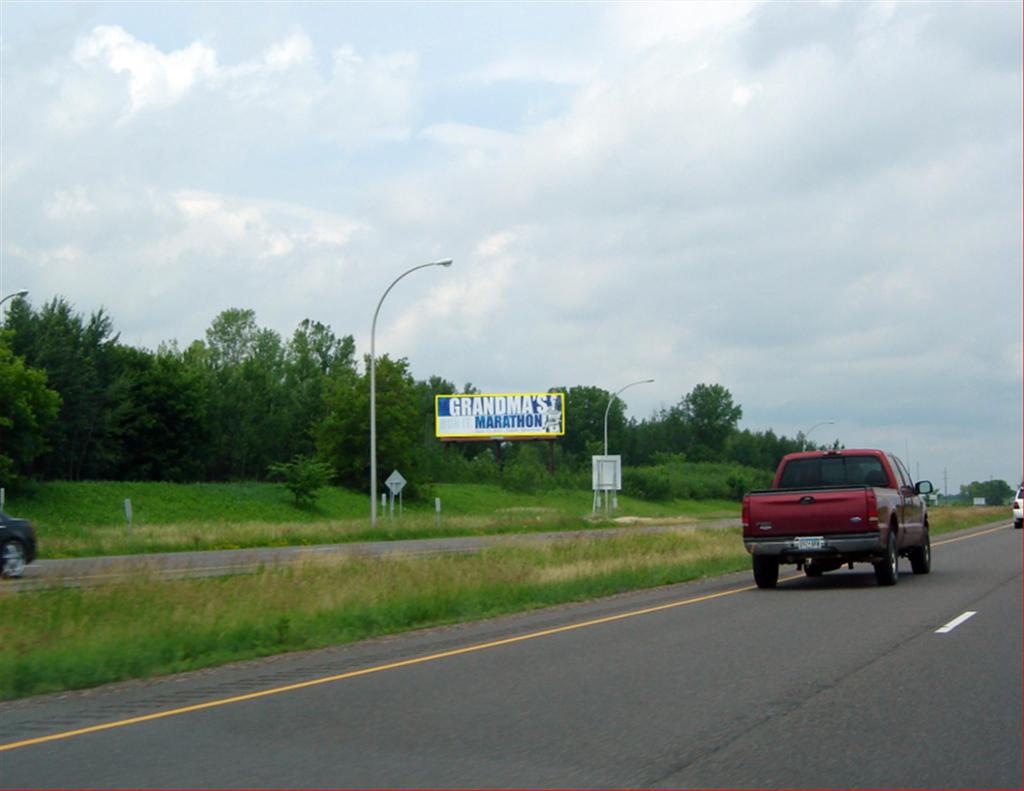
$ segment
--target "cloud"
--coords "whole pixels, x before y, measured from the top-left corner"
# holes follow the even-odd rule
[[[471,84],[488,85],[505,82],[537,82],[568,86],[584,86],[595,78],[599,70],[597,64],[568,57],[549,54],[537,55],[518,54],[501,58],[462,76],[461,81]]]
[[[171,240],[171,246],[200,248],[212,255],[236,256],[244,249],[250,258],[257,260],[280,257],[301,249],[307,252],[328,247],[343,248],[364,225],[358,221],[275,202],[255,202],[206,193],[184,191],[173,194],[172,201],[183,221],[181,232]]]
[[[431,125],[423,129],[420,133],[422,137],[443,145],[476,149],[503,149],[513,144],[517,139],[515,135],[507,132],[459,123],[444,123]]]
[[[7,81],[21,111],[5,118],[5,266],[37,294],[73,292],[81,305],[109,305],[127,340],[195,339],[216,313],[232,304],[256,308],[260,321],[286,333],[304,316],[326,321],[367,348],[371,310],[391,278],[415,264],[452,256],[454,267],[418,273],[389,296],[378,327],[379,350],[410,359],[417,377],[435,374],[501,391],[655,378],[658,384],[628,392],[631,415],[674,403],[700,381],[719,381],[742,403],[749,426],[792,433],[829,418],[844,443],[901,445],[912,430],[911,444],[941,455],[944,431],[969,430],[1007,466],[1020,466],[1021,119],[1020,8],[1003,4],[628,4],[560,5],[543,40],[528,35],[488,38],[486,25],[456,24],[441,5],[436,29],[404,33],[387,4],[374,11],[372,36],[365,6],[323,6],[314,20],[302,4],[251,17],[266,26],[244,38],[229,28],[156,40],[117,16],[80,34],[77,46],[53,55],[45,72],[22,69]],[[187,3],[174,12],[191,21],[173,31],[203,29]]]
[[[329,69],[321,68],[313,40],[298,26],[268,46],[258,56],[230,65],[222,64],[216,50],[199,39],[182,48],[165,52],[116,25],[100,25],[78,38],[68,58],[58,60],[49,72],[54,98],[49,108],[54,127],[66,134],[78,135],[96,126],[121,126],[138,123],[141,117],[163,112],[162,124],[175,123],[169,112],[216,120],[232,128],[241,121],[248,123],[250,140],[273,138],[282,127],[336,144],[357,147],[382,141],[407,139],[417,100],[417,62],[414,54],[401,52],[365,57],[348,44],[331,50]]]
[[[128,105],[122,121],[130,119],[133,115],[146,109],[166,107],[176,104],[198,84],[216,77],[218,70],[216,52],[200,42],[195,42],[186,48],[165,54],[151,45],[139,41],[118,26],[98,26],[87,36],[79,40],[74,49],[73,59],[83,68],[88,70],[98,64],[107,68],[115,74],[128,75]]]

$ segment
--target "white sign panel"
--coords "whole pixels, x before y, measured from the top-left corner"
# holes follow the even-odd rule
[[[435,397],[436,436],[441,439],[490,439],[552,438],[565,435],[565,396],[561,392],[544,393],[441,395]]]
[[[385,484],[392,494],[396,495],[400,493],[407,483],[403,476],[396,470],[386,479]]]
[[[592,461],[593,491],[618,491],[622,490],[621,477],[621,455],[594,455]]]

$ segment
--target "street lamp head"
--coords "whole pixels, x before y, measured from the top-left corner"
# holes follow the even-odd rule
[[[26,296],[29,293],[27,289],[21,289],[6,296],[0,296],[0,305],[10,300]]]
[[[433,265],[441,266],[446,267],[450,267],[454,261],[451,259],[446,259],[434,262],[433,261]]]

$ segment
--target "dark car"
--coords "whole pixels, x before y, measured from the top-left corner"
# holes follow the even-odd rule
[[[14,518],[0,510],[0,576],[7,578],[17,578],[22,576],[25,566],[34,560],[36,555],[36,540],[34,531],[29,520]]]

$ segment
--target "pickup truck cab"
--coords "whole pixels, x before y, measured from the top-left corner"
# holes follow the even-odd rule
[[[772,588],[777,584],[780,564],[794,564],[811,577],[859,562],[871,563],[879,585],[894,585],[899,579],[899,557],[908,557],[915,574],[928,574],[931,561],[927,506],[923,496],[933,491],[930,481],[913,482],[904,464],[894,455],[875,449],[846,449],[788,454],[780,462],[771,489],[750,492],[744,496],[742,512],[744,546],[751,555],[754,578],[759,588]]]

